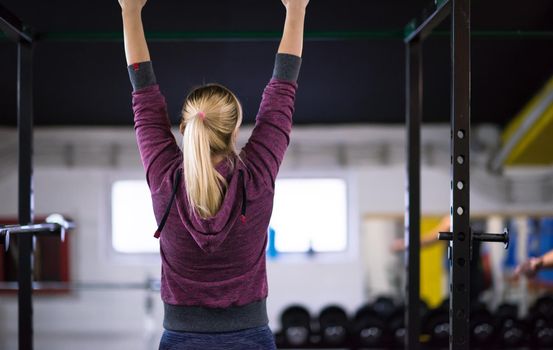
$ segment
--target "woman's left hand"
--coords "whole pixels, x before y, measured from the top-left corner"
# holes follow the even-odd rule
[[[140,11],[145,5],[147,1],[148,0],[118,0],[119,3],[123,11]]]

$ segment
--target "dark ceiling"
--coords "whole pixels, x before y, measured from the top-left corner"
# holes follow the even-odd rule
[[[305,45],[295,119],[297,124],[371,123],[402,123],[404,119],[404,47],[400,34],[384,38],[345,40],[308,40]],[[130,86],[126,73],[122,41],[46,40],[35,45],[35,119],[37,125],[129,125],[133,122],[130,107]],[[220,82],[234,90],[244,103],[247,124],[253,121],[264,85],[270,77],[277,40],[232,40],[192,41],[151,42],[150,50],[160,85],[168,100],[172,120],[176,123],[183,97],[192,86],[207,82]],[[553,38],[494,38],[474,37],[472,43],[472,123],[492,123],[504,125],[553,73]],[[146,31],[154,32],[187,31],[219,31],[260,32],[281,30],[285,12],[279,0],[218,0],[186,1],[150,0],[143,13]],[[421,13],[429,0],[310,0],[306,24],[307,31],[367,31],[400,32],[407,22]],[[121,32],[120,10],[116,0],[87,2],[63,0],[54,1],[0,0],[3,5],[40,33]],[[473,0],[473,30],[553,30],[553,2],[549,0]],[[425,122],[448,121],[450,68],[448,36],[433,36],[425,42],[424,61],[425,92],[424,117]],[[17,58],[15,45],[5,39],[0,41],[0,125],[16,125],[16,74]]]

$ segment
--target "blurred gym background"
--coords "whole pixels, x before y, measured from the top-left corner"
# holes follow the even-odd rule
[[[394,348],[401,342],[405,275],[402,248],[405,184],[405,51],[402,39],[404,25],[422,12],[427,0],[349,0],[343,1],[311,0],[306,23],[307,32],[292,140],[278,180],[274,214],[268,234],[269,321],[281,348]],[[130,92],[121,39],[120,10],[116,0],[91,3],[61,1],[1,0],[3,4],[43,37],[35,49],[34,86],[35,102],[34,172],[36,220],[56,211],[71,218],[77,225],[64,242],[49,237],[36,240],[35,275],[41,289],[34,293],[34,325],[36,349],[155,349],[160,339],[163,308],[159,295],[160,264],[153,218],[133,131]],[[510,227],[512,243],[507,251],[499,244],[482,244],[472,256],[478,271],[472,327],[475,347],[496,344],[501,348],[553,347],[553,272],[543,271],[533,280],[511,278],[516,264],[553,248],[553,36],[553,4],[546,0],[526,1],[473,1],[471,212],[474,229],[497,233]],[[185,93],[196,84],[217,81],[235,90],[245,107],[245,125],[239,136],[242,145],[248,138],[263,89],[270,76],[284,14],[280,1],[150,1],[144,11],[145,28],[151,34],[151,53],[158,80],[168,100],[171,119],[175,125]],[[449,166],[450,60],[447,24],[424,45],[424,126],[422,132],[422,235],[433,235],[449,208]],[[16,222],[17,212],[16,46],[0,36],[0,223]],[[430,347],[447,346],[447,244],[437,243],[421,249],[422,341]],[[0,349],[15,349],[17,341],[16,244],[0,255]]]

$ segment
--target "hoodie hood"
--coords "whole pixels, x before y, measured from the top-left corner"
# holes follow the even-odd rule
[[[180,188],[176,195],[176,204],[181,221],[194,240],[203,251],[210,253],[216,251],[221,244],[223,243],[234,226],[244,224],[245,220],[245,212],[247,199],[246,194],[246,172],[242,163],[236,156],[233,167],[230,160],[226,159],[217,164],[215,168],[227,181],[227,188],[220,208],[216,215],[212,217],[204,219],[199,216],[196,210],[191,207],[187,199],[187,192],[183,181],[179,184]]]

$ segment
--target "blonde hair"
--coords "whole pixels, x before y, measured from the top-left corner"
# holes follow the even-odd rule
[[[242,121],[242,108],[236,96],[224,86],[216,84],[209,84],[195,89],[188,95],[183,105],[180,131],[183,136],[184,179],[189,203],[199,214],[203,218],[212,217],[218,212],[227,187],[227,183],[224,177],[215,170],[212,161],[212,156],[223,156],[227,157],[232,154],[236,154],[235,141],[237,131]]]

